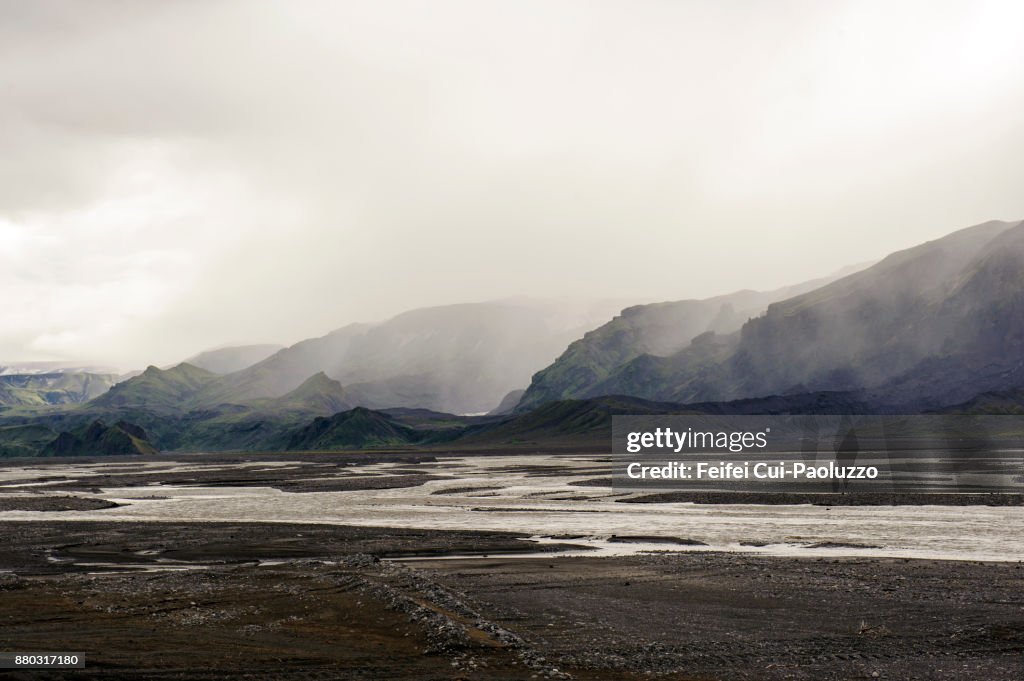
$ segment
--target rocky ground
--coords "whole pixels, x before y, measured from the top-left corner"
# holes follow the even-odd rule
[[[863,492],[843,493],[744,492],[716,491],[697,492],[693,491],[679,491],[648,494],[621,499],[619,503],[669,503],[794,505],[807,504],[832,507],[843,506],[919,506],[932,505],[955,506],[1024,506],[1024,494],[1008,493],[878,493]]]
[[[0,651],[78,651],[86,654],[86,670],[7,672],[5,678],[26,679],[698,679],[974,679],[1016,681],[1024,677],[1024,570],[1019,564],[824,558],[791,559],[718,553],[671,553],[614,558],[508,557],[507,552],[533,548],[514,535],[279,524],[76,523],[52,521],[6,523],[0,562]],[[473,556],[392,561],[412,555],[460,556]]]

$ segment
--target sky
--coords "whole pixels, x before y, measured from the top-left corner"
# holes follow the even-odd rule
[[[711,296],[743,288],[770,289],[824,275],[989,219],[1024,219],[1024,4],[1013,0],[859,2],[703,0],[653,1],[466,1],[160,0],[0,0],[0,361],[88,359],[126,368],[173,362],[210,347],[247,342],[291,343],[355,321],[376,321],[415,307],[520,296],[649,301]]]

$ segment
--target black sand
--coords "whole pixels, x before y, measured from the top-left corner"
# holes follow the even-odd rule
[[[5,524],[0,573],[0,647],[4,650],[72,650],[86,653],[87,669],[61,672],[7,672],[8,679],[488,679],[572,678],[583,679],[841,679],[973,679],[1019,681],[1024,673],[1024,571],[1019,564],[879,559],[791,559],[717,553],[666,554],[616,558],[485,558],[478,554],[537,549],[513,535],[276,524],[76,523],[52,521]],[[379,557],[476,553],[477,557],[395,563]]]

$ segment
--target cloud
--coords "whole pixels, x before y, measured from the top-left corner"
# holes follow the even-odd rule
[[[661,3],[402,1],[376,3],[223,1],[0,3],[0,278],[7,310],[0,340],[4,360],[76,355],[125,365],[170,362],[207,347],[234,341],[293,341],[356,320],[375,320],[415,306],[524,294],[671,299],[795,283],[986,219],[1023,217],[1024,136],[1016,114],[1024,103],[1024,46],[1012,33],[1023,17],[1011,2],[880,3]]]

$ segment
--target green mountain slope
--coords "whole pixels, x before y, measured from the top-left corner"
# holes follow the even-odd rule
[[[345,398],[345,392],[340,384],[320,373],[311,377],[293,391],[279,398],[251,400],[242,404],[225,403],[191,410],[184,414],[144,415],[135,412],[130,415],[152,430],[161,448],[189,451],[257,450],[276,450],[284,448],[292,431],[309,423],[314,417],[331,415],[352,408]]]
[[[216,380],[217,375],[186,363],[182,363],[171,369],[163,370],[151,365],[141,374],[116,385],[107,392],[89,403],[93,408],[110,408],[143,407],[151,409],[174,411],[182,411],[190,405],[201,390]]]
[[[95,420],[88,427],[74,432],[68,431],[62,432],[41,450],[41,456],[79,456],[136,455],[150,455],[159,452],[149,441],[146,432],[140,427],[121,420],[111,427],[106,425],[101,421]]]
[[[116,376],[112,374],[97,374],[81,372],[62,372],[56,373],[16,374],[0,375],[0,406],[8,406],[31,407],[82,403],[103,394],[115,384]]]
[[[28,425],[14,425],[0,427],[0,457],[26,457],[38,455],[42,448],[54,440],[58,433],[43,424],[30,424]]]
[[[279,398],[251,400],[240,404],[223,403],[195,408],[197,393],[217,379],[215,374],[185,364],[166,370],[151,367],[141,374],[118,385],[107,394],[71,412],[38,415],[35,419],[51,428],[67,428],[61,424],[70,423],[72,428],[81,427],[94,420],[114,421],[120,419],[140,424],[150,434],[152,442],[161,449],[182,451],[225,450],[265,450],[283,448],[291,431],[308,423],[313,417],[330,415],[350,408],[341,385],[321,373],[312,376],[296,389]]]
[[[404,425],[386,414],[360,407],[328,417],[319,417],[293,434],[287,443],[286,450],[328,450],[402,446],[420,442],[426,437],[427,433]]]
[[[322,372],[318,372],[309,378],[294,390],[279,398],[268,400],[260,400],[252,403],[267,411],[300,411],[321,414],[332,414],[350,409],[352,405],[347,401],[346,392],[339,382],[329,378]]]

